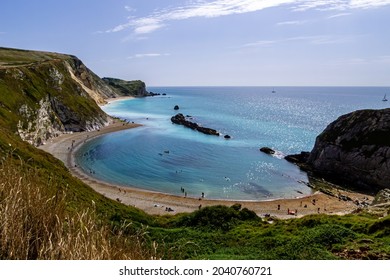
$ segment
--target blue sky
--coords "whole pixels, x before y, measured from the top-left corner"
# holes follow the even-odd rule
[[[202,86],[217,85],[236,86],[244,85],[275,86],[390,86],[390,0],[211,0],[207,1],[191,0],[117,0],[113,1],[103,0],[10,0],[1,2],[0,33],[0,46],[74,54],[99,76],[117,77],[128,80],[141,79],[151,86],[189,85]]]

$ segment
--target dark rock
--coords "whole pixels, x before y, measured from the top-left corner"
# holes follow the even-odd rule
[[[307,161],[310,155],[310,152],[303,152],[303,151],[299,154],[287,155],[284,159],[292,163],[297,164],[305,164]]]
[[[225,135],[224,138],[227,139],[231,139],[231,136],[229,135]]]
[[[272,149],[268,147],[263,147],[259,149],[261,150],[260,151],[265,153],[271,155],[275,154],[275,150]]]
[[[179,106],[177,105],[175,105],[174,108],[174,110],[179,110]]]
[[[315,145],[308,158],[307,163],[316,174],[324,177],[324,178],[348,185],[360,190],[375,191],[389,187],[390,177],[390,108],[381,110],[360,110],[342,116],[332,123],[317,137]]]
[[[197,123],[191,122],[187,120],[186,119],[183,114],[179,113],[171,118],[172,123],[185,126],[186,127],[193,129],[208,135],[214,135],[219,136],[219,133],[215,130],[210,128],[199,126]]]

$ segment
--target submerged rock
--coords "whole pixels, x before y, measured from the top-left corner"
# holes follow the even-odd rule
[[[177,105],[175,105],[174,108],[174,110],[179,110],[179,106]]]

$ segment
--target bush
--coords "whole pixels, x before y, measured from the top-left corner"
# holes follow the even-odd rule
[[[199,210],[185,216],[181,217],[177,223],[178,226],[203,227],[206,227],[211,230],[221,230],[225,231],[230,230],[233,226],[238,224],[241,221],[255,220],[257,221],[261,220],[254,212],[245,208],[240,211],[241,205],[237,204],[230,207],[220,205],[216,206],[205,207]]]

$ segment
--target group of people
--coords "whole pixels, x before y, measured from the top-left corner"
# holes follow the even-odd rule
[[[187,197],[187,193],[183,187],[181,187],[181,193],[185,194],[184,195],[184,197]],[[201,194],[201,198],[200,196],[199,200],[205,198],[205,194],[203,191]]]

